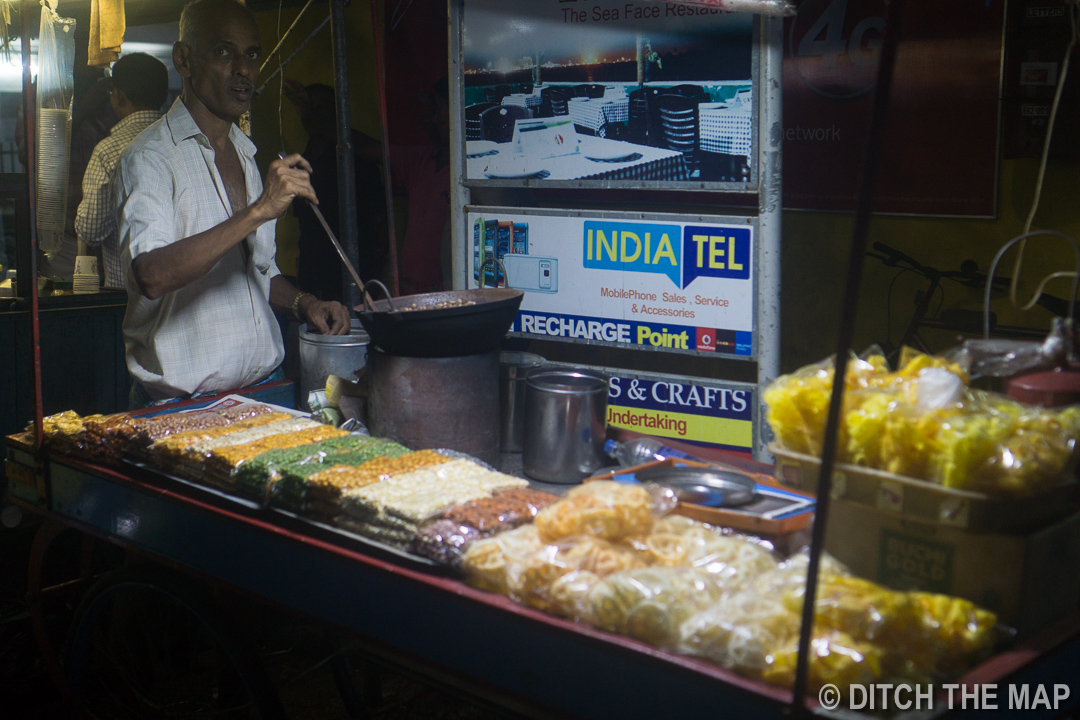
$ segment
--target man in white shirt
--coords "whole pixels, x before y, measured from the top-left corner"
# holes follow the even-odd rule
[[[78,239],[90,247],[101,246],[104,271],[104,287],[114,289],[125,288],[124,275],[120,262],[115,211],[115,175],[122,151],[144,130],[162,116],[160,109],[168,97],[168,70],[161,61],[146,53],[134,53],[122,56],[113,66],[109,101],[119,121],[94,149],[82,180],[83,198],[78,207],[75,224]]]
[[[128,368],[134,380],[133,404],[229,390],[264,382],[277,372],[285,351],[273,308],[289,311],[324,333],[343,334],[350,328],[349,311],[338,302],[323,302],[298,290],[282,277],[275,263],[275,223],[296,197],[318,202],[309,181],[310,165],[298,153],[270,163],[264,187],[254,160],[255,147],[234,123],[249,108],[261,61],[258,31],[253,15],[235,0],[194,0],[182,12],[179,41],[174,45],[173,62],[184,82],[182,95],[162,119],[149,127],[123,153],[117,180],[119,236],[128,294],[124,328]]]

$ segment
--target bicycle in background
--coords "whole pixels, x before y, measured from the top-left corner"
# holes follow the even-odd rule
[[[900,270],[890,284],[888,295],[887,332],[888,336],[881,347],[890,363],[894,363],[902,347],[909,346],[928,354],[934,353],[919,332],[924,328],[951,331],[958,333],[957,344],[967,337],[981,337],[983,332],[983,313],[979,311],[953,308],[942,310],[944,291],[940,285],[946,280],[984,292],[988,276],[979,270],[977,262],[968,258],[961,263],[959,270],[945,271],[923,264],[902,252],[883,243],[875,242],[867,255],[879,260],[885,265]],[[917,291],[913,300],[914,308],[901,337],[896,344],[891,342],[891,300],[893,285],[899,277],[909,271],[926,279],[926,285]],[[1050,329],[1046,329],[998,324],[996,312],[989,312],[991,337],[1043,341]],[[1058,315],[1067,315],[1068,301],[1053,296],[1043,295],[1038,304]],[[993,291],[999,297],[1006,295],[1012,279],[998,276],[994,278]],[[939,291],[943,294],[936,311],[930,311],[935,296]]]

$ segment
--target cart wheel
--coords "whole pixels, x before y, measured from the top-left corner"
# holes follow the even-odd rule
[[[100,580],[85,597],[77,610],[67,645],[67,673],[76,704],[76,717],[142,720],[154,718],[214,718],[218,720],[277,720],[286,717],[274,686],[248,646],[236,636],[211,599],[189,583],[163,572],[134,569],[119,571]]]
[[[70,693],[58,652],[79,597],[91,586],[95,561],[95,542],[92,536],[74,530],[58,522],[46,519],[39,527],[34,536],[28,564],[27,591],[27,607],[39,652],[45,669],[63,699],[70,702]],[[66,532],[68,541],[78,538],[79,545],[77,569],[72,567],[71,547],[54,541]],[[60,545],[62,549],[49,553],[55,544]],[[63,547],[68,547],[68,554],[63,551]],[[77,572],[76,578],[69,577]]]

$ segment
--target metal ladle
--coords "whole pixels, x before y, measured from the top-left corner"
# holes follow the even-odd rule
[[[326,233],[357,286],[361,291],[365,306],[370,311],[374,310],[372,302],[367,290],[367,284],[373,283],[383,290],[391,310],[394,310],[390,293],[382,282],[374,278],[366,283],[362,281],[337,238],[325,218],[317,204],[307,199],[308,204]],[[280,152],[278,156],[281,160],[286,158],[285,152]]]

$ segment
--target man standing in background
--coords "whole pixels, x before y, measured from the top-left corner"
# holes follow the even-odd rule
[[[121,153],[141,132],[161,117],[161,108],[168,96],[168,69],[162,62],[148,54],[135,53],[122,56],[113,66],[110,103],[119,121],[112,129],[111,134],[95,147],[82,181],[83,200],[79,205],[75,223],[78,239],[90,247],[102,246],[105,288],[125,289],[125,274],[120,261],[115,210],[115,179]]]
[[[304,85],[293,79],[285,80],[285,95],[293,104],[308,135],[308,141],[302,156],[312,165],[311,184],[320,200],[320,208],[334,231],[340,236],[336,142],[335,90],[326,84]],[[356,205],[358,220],[358,259],[356,268],[362,280],[384,279],[384,268],[388,252],[388,238],[385,195],[380,167],[381,145],[376,144],[374,151],[366,154],[358,151],[373,141],[361,132],[353,130],[352,140],[355,156]],[[299,251],[297,262],[297,283],[323,300],[343,301],[342,262],[305,199],[294,201],[293,210],[300,226]]]

